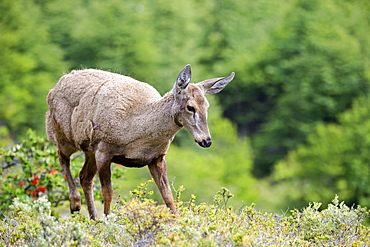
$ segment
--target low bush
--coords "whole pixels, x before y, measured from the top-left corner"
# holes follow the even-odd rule
[[[6,148],[0,148],[0,219],[3,213],[11,204],[14,198],[19,198],[22,200],[36,199],[45,195],[53,207],[57,207],[69,200],[69,196],[68,187],[64,173],[58,161],[57,148],[49,141],[44,137],[39,137],[34,131],[29,130],[26,137],[19,143]],[[83,160],[83,153],[76,153],[71,158],[71,171],[79,188],[78,172],[82,168]],[[116,180],[124,176],[125,170],[112,169],[112,178]],[[97,200],[101,200],[99,181],[94,184],[94,195]]]
[[[57,218],[51,215],[51,204],[45,196],[32,201],[22,201],[16,198],[0,222],[0,246],[149,246],[272,246],[370,246],[370,229],[362,224],[369,215],[369,211],[364,207],[350,208],[336,198],[323,210],[318,210],[321,204],[313,203],[301,210],[293,210],[291,215],[280,215],[261,212],[255,209],[253,205],[236,208],[229,206],[228,202],[232,195],[227,189],[223,188],[216,195],[212,204],[195,204],[195,195],[186,202],[180,200],[181,192],[185,189],[181,186],[176,192],[176,202],[179,210],[178,215],[172,214],[164,205],[160,205],[147,197],[146,182],[131,194],[136,197],[127,201],[118,200],[112,210],[112,214],[105,216],[101,216],[99,220],[93,221],[78,213],[62,218]]]
[[[0,202],[0,217],[3,211],[7,209],[12,202],[13,198],[17,197],[24,200],[35,198],[46,195],[53,206],[58,206],[68,199],[68,187],[58,161],[56,148],[48,141],[44,138],[37,136],[34,131],[29,130],[25,139],[20,143],[7,148],[0,148]]]

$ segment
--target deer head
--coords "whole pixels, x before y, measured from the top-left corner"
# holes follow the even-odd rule
[[[210,79],[194,84],[189,83],[191,78],[191,69],[190,65],[186,65],[180,72],[174,85],[173,90],[175,97],[175,121],[181,126],[185,127],[193,136],[196,143],[200,146],[206,148],[212,144],[212,141],[207,122],[207,115],[209,104],[205,96],[207,94],[214,94],[220,92],[229,82],[233,80],[235,74],[233,71],[228,77],[223,77]]]

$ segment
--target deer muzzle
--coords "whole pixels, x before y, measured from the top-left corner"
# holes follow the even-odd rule
[[[199,144],[198,145],[204,148],[207,148],[211,146],[212,142],[211,138],[206,138],[208,139],[204,139],[201,141],[195,141]]]

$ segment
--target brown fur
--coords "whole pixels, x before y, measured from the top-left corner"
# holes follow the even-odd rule
[[[89,212],[91,218],[96,219],[97,215],[92,192],[93,178],[97,172],[100,178],[104,203],[104,213],[109,214],[112,195],[110,162],[116,162],[129,167],[140,167],[148,165],[150,171],[158,187],[167,206],[174,212],[176,211],[168,181],[166,171],[165,155],[174,136],[183,126],[191,133],[198,144],[203,147],[208,147],[211,143],[207,122],[207,112],[209,105],[204,95],[208,93],[216,93],[222,90],[234,77],[233,73],[228,77],[211,79],[195,84],[189,84],[190,76],[190,65],[187,65],[180,73],[172,90],[162,97],[152,86],[129,77],[113,73],[93,69],[81,70],[76,70],[64,75],[50,92],[47,98],[49,109],[46,116],[46,127],[48,136],[58,146],[59,161],[66,175],[70,191],[71,211],[77,211],[81,208],[80,195],[70,171],[69,156],[80,149],[85,152],[85,163],[79,175],[81,185],[84,192]],[[187,106],[194,107],[195,113],[188,110]]]

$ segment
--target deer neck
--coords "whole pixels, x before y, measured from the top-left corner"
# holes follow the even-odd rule
[[[149,103],[146,108],[146,116],[148,117],[148,121],[146,121],[148,130],[150,129],[156,135],[161,136],[164,138],[171,138],[182,128],[181,124],[176,121],[177,118],[176,113],[175,98],[172,92],[168,92],[159,100]]]

